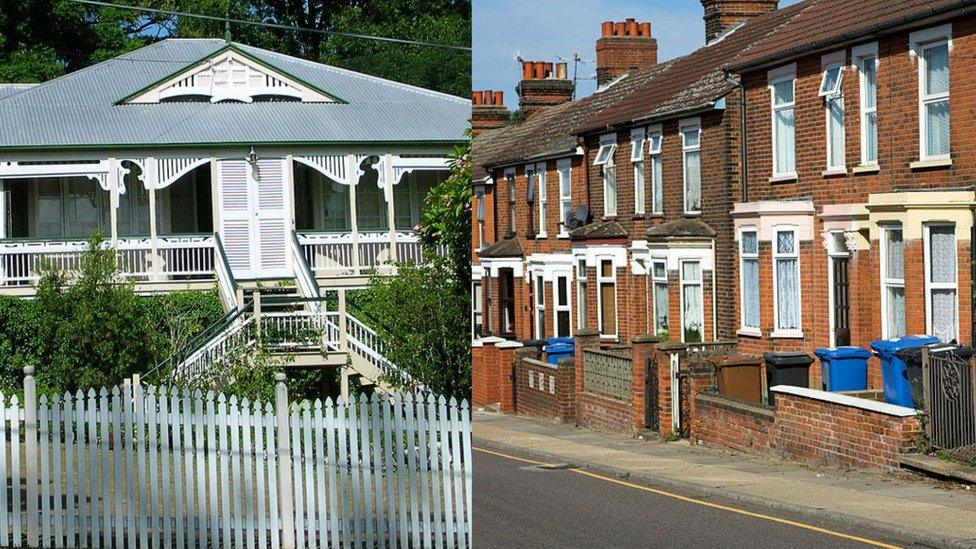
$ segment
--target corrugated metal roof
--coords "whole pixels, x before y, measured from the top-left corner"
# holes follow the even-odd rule
[[[176,103],[116,105],[119,101],[225,48],[225,41],[210,39],[168,39],[19,92],[6,94],[0,86],[0,148],[37,148],[204,144],[446,142],[462,142],[471,117],[469,100],[239,44],[234,46],[270,66],[344,100],[347,103]]]
[[[4,98],[26,90],[32,88],[38,84],[16,84],[0,83],[0,101]]]

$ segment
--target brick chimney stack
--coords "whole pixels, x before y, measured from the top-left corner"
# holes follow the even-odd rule
[[[572,100],[574,91],[574,83],[568,79],[567,70],[567,64],[563,62],[558,63],[535,61],[522,61],[522,79],[516,88],[519,95],[519,107],[524,118],[528,118],[533,114],[546,107],[557,105]]]
[[[485,90],[487,91],[474,91],[472,95],[472,136],[475,137],[481,133],[508,124],[511,114],[504,104],[504,96],[502,91]]]
[[[651,36],[651,27],[649,22],[638,23],[632,17],[623,22],[604,21],[601,26],[601,36],[596,43],[597,85],[601,87],[623,74],[638,68],[650,67],[657,64],[657,39]]]
[[[706,43],[711,41],[733,26],[758,16],[775,11],[778,7],[778,0],[701,0],[704,10]]]

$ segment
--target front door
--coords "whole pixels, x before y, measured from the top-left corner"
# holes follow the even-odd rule
[[[831,256],[833,286],[832,290],[833,340],[835,346],[846,346],[850,344],[849,309],[849,257]]]
[[[228,262],[235,278],[239,280],[286,277],[290,276],[288,246],[289,211],[285,183],[285,160],[278,158],[270,158],[251,163],[243,159],[223,159],[218,161],[217,169],[221,235]]]

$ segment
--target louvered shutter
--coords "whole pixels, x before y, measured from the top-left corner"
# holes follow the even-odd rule
[[[218,186],[221,235],[227,259],[235,278],[242,279],[253,277],[252,248],[252,216],[249,190],[250,168],[245,160],[219,160],[218,165]]]
[[[284,182],[285,161],[280,159],[262,159],[258,161],[259,179],[256,183],[258,220],[257,231],[259,246],[259,253],[256,264],[260,270],[259,277],[290,277],[288,258],[288,212],[288,198]]]

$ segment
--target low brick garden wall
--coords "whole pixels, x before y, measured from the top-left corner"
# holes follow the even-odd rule
[[[774,425],[774,412],[772,408],[734,400],[715,394],[698,394],[695,399],[696,407],[692,428],[693,436],[707,445],[716,445],[746,452],[766,452],[771,450]]]
[[[564,359],[557,365],[530,358],[521,358],[515,365],[515,382],[516,390],[515,411],[520,414],[575,424],[576,417],[575,387],[575,362],[573,358]]]
[[[696,395],[696,408],[693,423],[693,437],[703,444],[730,448],[734,450],[774,454],[790,460],[823,465],[890,470],[898,468],[897,457],[913,448],[920,426],[912,409],[842,394],[804,388],[776,386],[776,407],[759,406],[712,394]]]
[[[610,432],[628,433],[633,432],[632,420],[633,414],[632,406],[630,401],[620,399],[589,392],[585,392],[580,395],[578,425]]]

